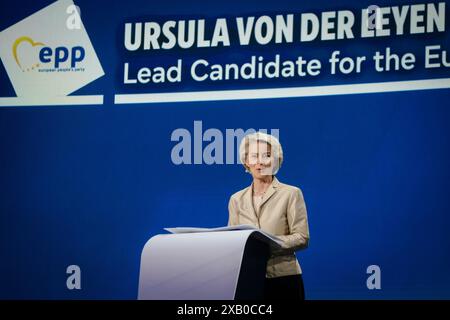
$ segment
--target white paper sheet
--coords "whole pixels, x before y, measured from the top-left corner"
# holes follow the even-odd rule
[[[281,246],[282,244],[282,240],[275,236],[264,231],[260,229],[255,226],[247,224],[241,224],[243,225],[228,226],[213,228],[184,227],[165,228],[163,229],[167,231],[174,234],[190,233],[209,232],[225,231],[244,230],[253,230],[261,232],[263,234],[277,243]]]
[[[213,228],[209,228],[187,227],[163,228],[166,230],[172,233],[182,233],[203,232],[221,231],[236,230],[258,230],[258,228],[252,225],[245,224],[245,225],[228,226]]]

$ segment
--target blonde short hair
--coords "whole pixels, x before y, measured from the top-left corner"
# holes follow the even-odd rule
[[[245,164],[246,159],[248,155],[249,148],[250,142],[258,142],[263,141],[271,146],[271,152],[275,160],[273,170],[273,176],[277,173],[283,161],[283,151],[281,145],[279,141],[275,136],[271,135],[259,131],[254,133],[246,135],[242,140],[240,144],[239,151],[239,157],[241,162],[247,171],[248,169]]]

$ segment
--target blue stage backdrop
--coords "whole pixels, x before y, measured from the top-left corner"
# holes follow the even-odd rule
[[[250,177],[236,158],[237,133],[252,129],[278,133],[286,157],[277,177],[282,182],[301,187],[306,202],[311,236],[309,248],[298,253],[308,299],[450,299],[450,151],[449,4],[445,1],[288,1],[192,1],[75,1],[37,1],[4,1],[0,6],[0,258],[0,299],[137,299],[140,255],[146,241],[167,227],[184,226],[213,227],[227,225],[229,196],[252,183]],[[81,271],[81,289],[67,289],[67,266],[78,265]],[[373,265],[378,266],[381,288],[370,289],[368,283]],[[177,131],[190,141],[177,138]]]

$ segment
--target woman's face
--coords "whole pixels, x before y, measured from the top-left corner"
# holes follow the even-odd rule
[[[269,175],[271,176],[273,173],[272,166],[273,162],[273,158],[271,152],[271,146],[267,143],[262,141],[254,142],[249,143],[249,148],[246,160],[246,165],[254,178],[259,179]]]

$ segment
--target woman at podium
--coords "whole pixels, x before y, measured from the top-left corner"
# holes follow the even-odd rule
[[[250,173],[253,180],[251,185],[233,194],[229,201],[229,225],[251,224],[256,226],[262,230],[278,237],[284,242],[282,248],[272,252],[267,265],[264,295],[268,299],[292,299],[303,300],[305,296],[301,269],[294,252],[308,247],[309,232],[306,207],[302,192],[299,188],[282,183],[275,177],[283,161],[283,150],[277,138],[261,132],[257,132],[243,137],[239,150],[239,155],[246,172]]]

